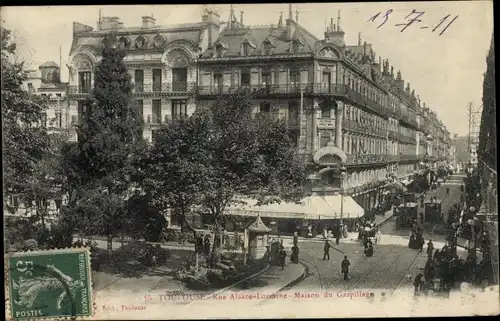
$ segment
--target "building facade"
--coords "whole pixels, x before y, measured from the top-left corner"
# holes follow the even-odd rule
[[[449,134],[445,127],[403,79],[400,72],[395,73],[388,60],[377,59],[371,44],[359,40],[357,45],[346,45],[339,15],[329,26],[320,40],[298,23],[298,12],[294,18],[290,9],[287,20],[280,16],[275,25],[250,27],[243,24],[243,12],[238,20],[232,9],[227,25],[222,29],[219,13],[206,9],[200,22],[173,26],[156,26],[154,17],[142,17],[142,27],[126,27],[115,17],[100,17],[97,29],[75,22],[73,26],[73,42],[68,63],[70,74],[68,90],[70,124],[77,124],[80,116],[85,112],[83,102],[93,85],[93,68],[100,58],[99,51],[104,39],[112,30],[116,36],[116,44],[127,52],[125,60],[135,86],[134,96],[144,121],[144,137],[151,141],[160,123],[185,115],[191,115],[197,107],[209,104],[221,94],[243,91],[250,93],[255,110],[286,122],[289,127],[289,134],[297,148],[297,152],[308,166],[311,190],[315,193],[336,193],[343,189],[344,194],[351,196],[367,211],[381,201],[388,179],[397,179],[408,182],[424,161],[434,162],[448,158]],[[348,171],[343,179],[337,175],[342,165]]]

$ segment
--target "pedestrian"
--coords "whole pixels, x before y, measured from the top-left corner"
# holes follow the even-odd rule
[[[338,227],[336,230],[336,236],[335,234],[336,241],[336,245],[339,245],[340,236],[341,234],[341,227]]]
[[[427,246],[427,252],[428,258],[432,259],[433,251],[434,251],[434,247],[432,241],[433,240],[429,240]]]
[[[415,278],[413,283],[414,287],[414,296],[419,296],[420,294],[420,289],[422,286],[423,282],[422,277],[423,279],[423,274],[421,273],[419,273]]]
[[[450,193],[450,189],[448,188],[446,188],[446,193],[448,197]]]
[[[284,268],[286,257],[286,252],[283,246],[281,246],[279,251],[279,255],[280,265],[282,268],[283,271],[284,269]]]
[[[292,248],[291,261],[293,263],[298,264],[299,260],[299,247],[296,245],[295,244]]]
[[[324,253],[323,260],[330,260],[330,258],[329,251],[331,247],[330,243],[326,239],[324,246]]]
[[[204,245],[204,253],[207,258],[210,256],[211,243],[208,234],[205,238]]]
[[[342,262],[341,263],[341,270],[343,274],[345,282],[346,281],[348,281],[349,277],[348,275],[349,271],[350,262],[347,257],[348,256],[344,256],[344,258]]]
[[[423,252],[423,248],[425,243],[425,241],[422,235],[420,233],[418,236],[418,239],[420,250],[419,252],[421,253]]]
[[[298,233],[299,232],[295,231],[293,237],[293,245],[296,246],[298,245]]]
[[[424,223],[424,214],[422,213],[419,214],[420,220],[420,224],[423,225]]]

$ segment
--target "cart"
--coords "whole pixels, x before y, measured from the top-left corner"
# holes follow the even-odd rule
[[[400,205],[396,208],[395,212],[396,218],[396,227],[401,228],[408,228],[412,227],[413,223],[417,218],[418,208],[418,203],[409,202]]]
[[[431,222],[436,223],[442,221],[443,217],[441,209],[441,205],[442,201],[440,200],[432,200],[434,201],[429,201],[425,202],[425,221],[427,222]]]

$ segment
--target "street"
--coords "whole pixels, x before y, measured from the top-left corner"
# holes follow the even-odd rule
[[[425,244],[423,254],[408,247],[410,229],[396,228],[394,216],[381,226],[382,235],[380,244],[374,245],[375,252],[373,257],[366,257],[361,243],[350,239],[341,240],[340,244],[336,245],[331,241],[334,246],[330,251],[331,261],[323,261],[323,243],[316,243],[304,241],[300,245],[301,261],[309,267],[309,276],[297,286],[302,289],[317,290],[342,289],[346,290],[369,289],[387,290],[388,294],[400,289],[412,287],[413,278],[422,271],[427,259],[426,250],[427,246]],[[463,178],[457,175],[450,178],[433,192],[429,193],[426,198],[429,199],[434,196],[442,200],[442,209],[447,212],[460,198],[460,186]],[[426,241],[432,240],[436,249],[441,248],[445,242],[445,236],[433,233],[434,226],[426,225],[424,231],[424,237]],[[346,282],[340,272],[340,265],[345,254],[350,261],[350,280]],[[465,257],[467,253],[460,248],[457,255]],[[446,194],[446,188],[450,189],[449,195]]]

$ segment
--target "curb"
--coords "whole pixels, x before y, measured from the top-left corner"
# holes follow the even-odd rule
[[[208,298],[231,289],[242,283],[254,278],[260,275],[269,269],[270,265],[268,263],[263,269],[239,281],[231,285],[226,287],[210,293],[204,296],[203,296],[201,300],[204,300]],[[192,304],[197,301],[191,301],[190,303],[186,304],[186,306]]]
[[[307,265],[303,264],[305,263],[300,262],[300,263],[303,267],[303,271],[301,275],[288,283],[277,291],[275,292],[277,293],[287,289],[291,288],[296,285],[302,281],[307,277],[309,273]]]

